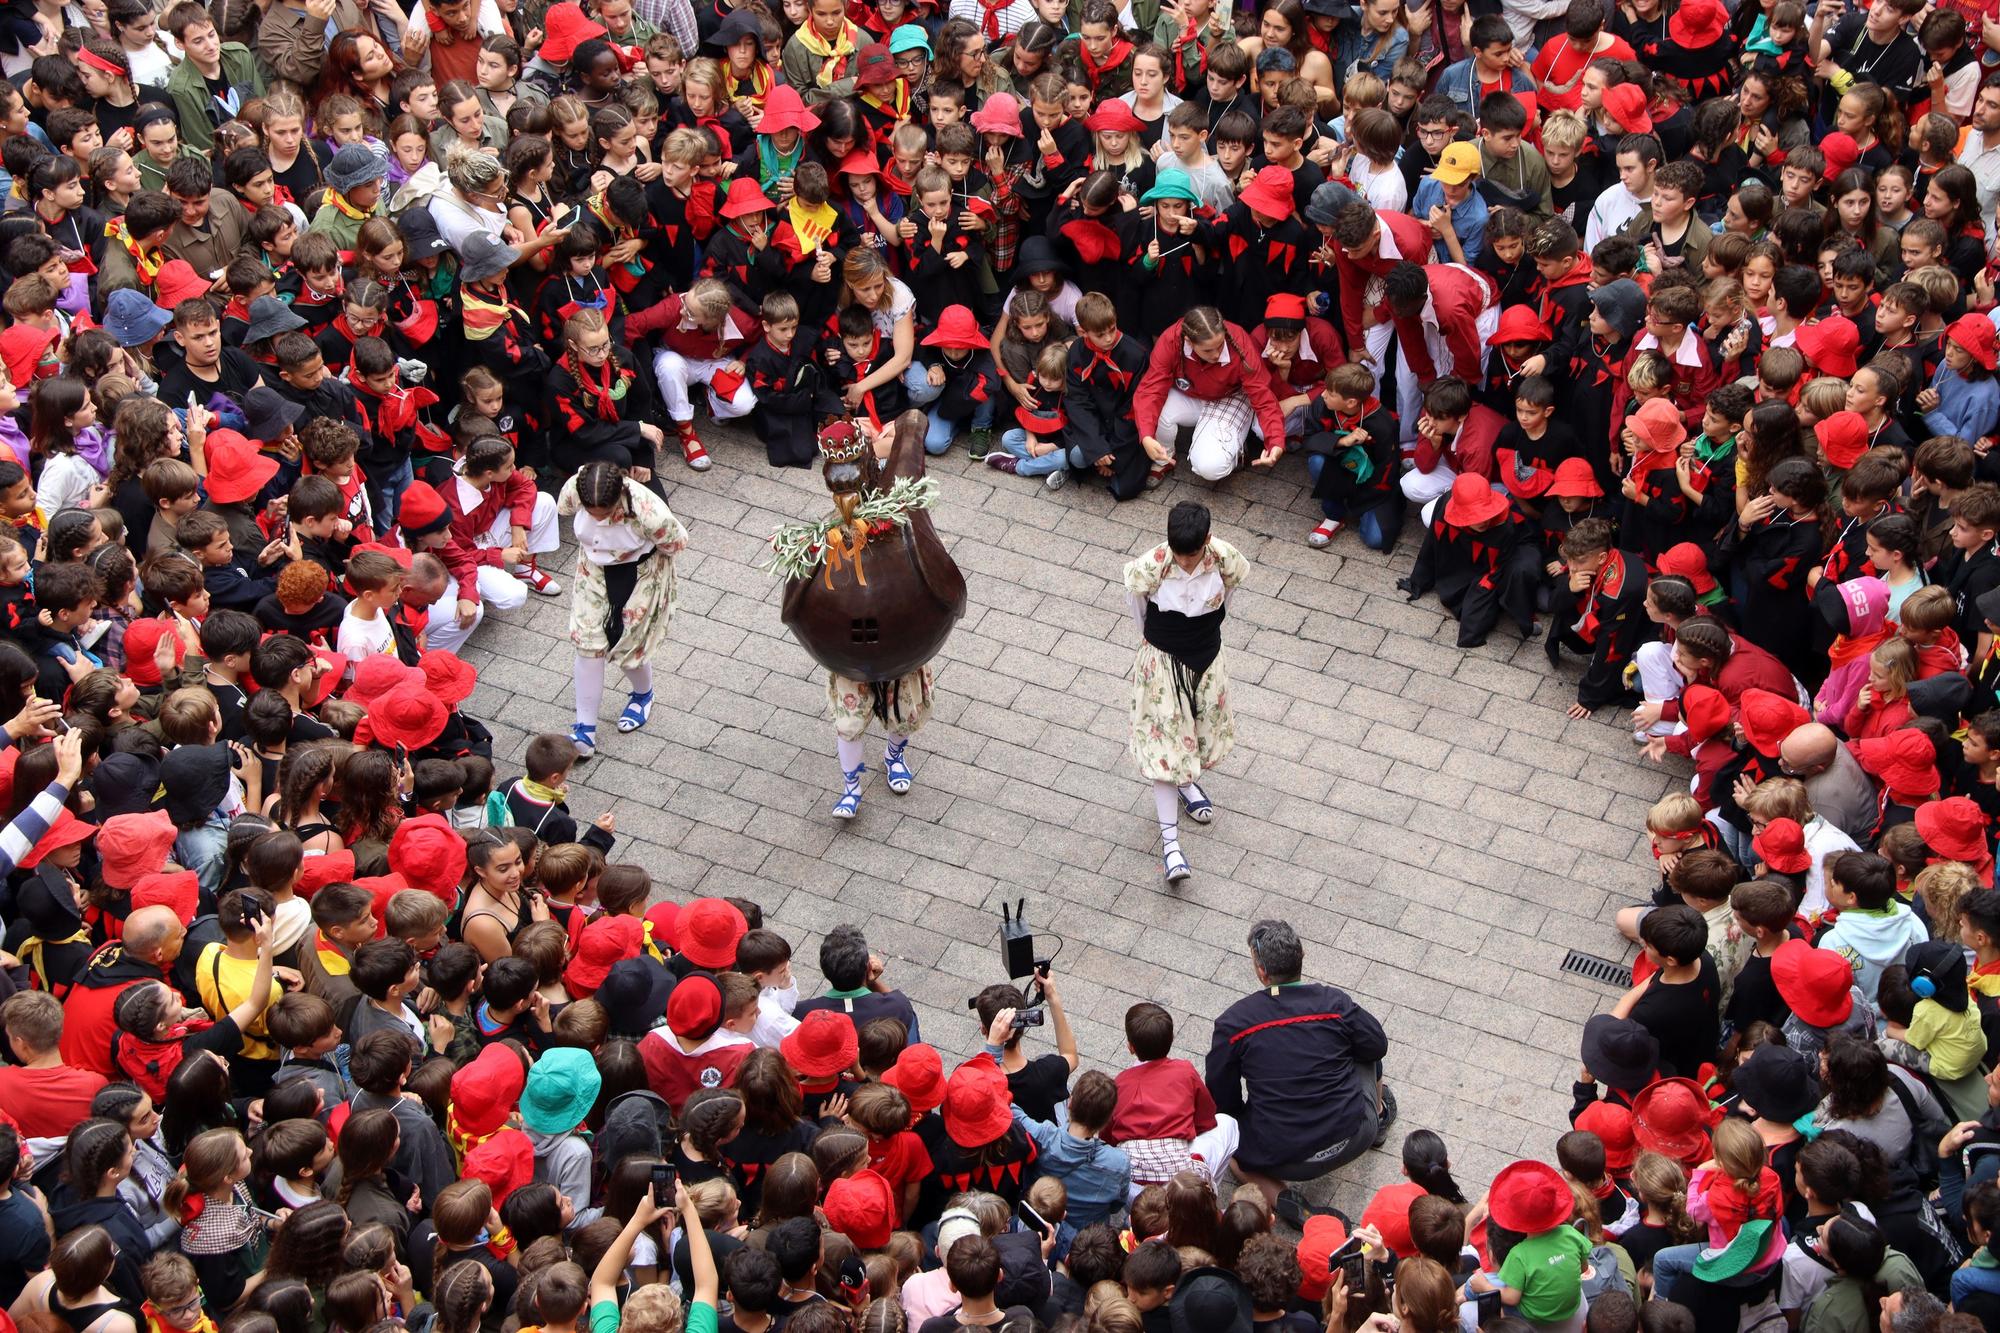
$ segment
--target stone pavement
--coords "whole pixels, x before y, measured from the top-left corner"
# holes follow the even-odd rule
[[[999,976],[998,907],[1019,897],[1049,952],[1087,1064],[1115,1071],[1127,1062],[1121,1016],[1138,999],[1161,1002],[1177,1017],[1177,1048],[1200,1066],[1215,1015],[1254,985],[1243,940],[1251,921],[1288,918],[1306,942],[1306,975],[1345,988],[1384,1022],[1402,1115],[1387,1147],[1338,1172],[1335,1201],[1353,1209],[1401,1171],[1396,1144],[1413,1127],[1440,1131],[1469,1194],[1516,1155],[1554,1156],[1585,1019],[1615,1002],[1617,990],[1558,972],[1566,948],[1628,959],[1611,917],[1653,886],[1643,814],[1678,778],[1641,761],[1612,711],[1571,722],[1575,669],[1552,677],[1541,649],[1502,629],[1485,648],[1463,654],[1434,599],[1408,605],[1393,585],[1415,556],[1413,534],[1386,558],[1345,533],[1325,552],[1302,542],[1317,516],[1298,457],[1213,487],[1180,479],[1120,506],[1100,486],[1072,484],[1056,494],[954,454],[931,464],[943,487],[936,522],[968,580],[971,605],[938,660],[936,717],[911,746],[916,788],[898,799],[881,784],[879,736],[872,736],[861,817],[843,826],[826,813],[839,784],[820,671],[778,623],[778,583],[757,567],[774,527],[829,508],[817,471],[771,470],[749,435],[702,424],[716,466],[705,475],[666,463],[671,506],[691,531],[670,652],[655,670],[659,705],[643,732],[620,737],[611,724],[625,698],[622,681],[608,681],[598,757],[578,767],[571,801],[580,818],[615,813],[619,859],[645,865],[662,896],[747,895],[794,944],[801,992],[814,992],[819,936],[841,922],[859,923],[949,1062],[978,1048],[965,1000]],[[1252,564],[1225,627],[1241,739],[1208,788],[1220,811],[1213,826],[1182,825],[1194,879],[1169,892],[1161,876],[1152,798],[1126,756],[1128,673],[1136,640],[1120,579],[1123,561],[1162,537],[1170,504],[1198,498]],[[492,722],[503,779],[515,776],[528,733],[566,730],[573,719],[566,594],[487,621],[467,651],[481,677],[467,710]],[[569,545],[549,565],[568,578]]]

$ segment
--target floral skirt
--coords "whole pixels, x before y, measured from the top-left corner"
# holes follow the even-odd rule
[[[866,732],[871,719],[882,722],[884,731],[892,735],[913,736],[929,719],[933,708],[934,676],[928,664],[883,686],[879,714],[877,684],[850,679],[828,671],[828,708],[839,740],[858,741]]]
[[[1176,688],[1172,658],[1151,643],[1140,644],[1133,672],[1130,751],[1143,779],[1183,785],[1195,781],[1204,770],[1214,767],[1228,755],[1235,744],[1235,726],[1228,696],[1227,651],[1219,654],[1202,676],[1195,691],[1195,712],[1190,716],[1186,700]]]

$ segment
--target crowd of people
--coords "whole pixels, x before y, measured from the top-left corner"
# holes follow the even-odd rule
[[[1298,1333],[1466,1329],[1955,1333],[2000,1328],[2000,602],[1999,9],[1993,0],[1423,0],[701,0],[6,1],[0,4],[0,993],[0,1309],[22,1333],[1039,1333]],[[630,685],[615,731],[647,726],[689,536],[667,501],[712,464],[698,422],[742,421],[774,468],[825,465],[847,508],[773,539],[793,583],[860,578],[867,537],[918,525],[936,651],[965,592],[926,519],[925,453],[1131,501],[1179,472],[1220,487],[1241,467],[1302,478],[1318,511],[1304,541],[1386,552],[1412,601],[1435,593],[1466,649],[1514,631],[1579,677],[1572,717],[1616,714],[1637,748],[1690,780],[1648,812],[1660,888],[1617,920],[1640,954],[1630,991],[1585,1026],[1569,1132],[1468,1192],[1431,1129],[1400,1131],[1403,1175],[1351,1216],[1328,1207],[1329,1176],[1392,1139],[1395,1057],[1381,1022],[1313,971],[1289,924],[1249,926],[1242,998],[1214,1021],[1204,1068],[1175,1056],[1176,1016],[1148,1001],[1122,1014],[1129,1064],[1084,1068],[1050,968],[981,988],[962,1032],[931,1032],[854,924],[826,929],[810,997],[755,900],[687,897],[621,855],[615,821],[570,812],[568,780],[597,750],[610,666]],[[1156,796],[1168,883],[1189,879],[1177,821],[1217,818],[1200,778],[1233,745],[1221,613],[1250,566],[1187,500],[1123,577],[1137,626],[1132,757]],[[461,649],[486,616],[566,591],[544,567],[569,523],[575,722],[500,770]],[[844,819],[858,815],[871,716],[892,795],[921,777],[907,750],[935,683],[918,653],[882,681],[827,666]]]

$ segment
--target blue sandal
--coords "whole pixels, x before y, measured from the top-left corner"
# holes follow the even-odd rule
[[[834,818],[850,820],[857,816],[861,797],[861,777],[867,770],[865,764],[844,772],[845,786],[842,794],[836,801],[831,812]]]
[[[884,768],[887,786],[892,793],[900,795],[906,793],[913,784],[913,773],[905,761],[904,756],[908,741],[887,747],[884,753]]]
[[[579,723],[574,723],[569,734],[574,749],[579,760],[588,759],[594,755],[596,747],[595,741],[596,726]]]
[[[1166,882],[1170,885],[1178,884],[1190,878],[1193,873],[1177,842],[1167,842],[1164,848],[1163,865]]]
[[[1211,823],[1215,816],[1214,805],[1196,782],[1177,789],[1180,800],[1190,819],[1199,824],[1205,825]],[[1192,799],[1187,794],[1188,788],[1192,788],[1196,794]]]
[[[633,732],[644,726],[649,719],[654,703],[654,692],[649,690],[643,693],[633,693],[616,723],[617,730],[622,734]]]

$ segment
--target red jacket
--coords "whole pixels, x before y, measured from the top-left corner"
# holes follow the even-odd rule
[[[1423,314],[1396,320],[1400,350],[1420,384],[1425,384],[1445,373],[1455,374],[1469,384],[1479,383],[1485,353],[1475,324],[1481,312],[1497,301],[1497,293],[1488,278],[1467,266],[1456,264],[1426,264],[1425,268],[1436,326],[1443,332],[1454,363],[1450,368],[1433,366],[1424,332]]]
[[[1441,459],[1448,462],[1456,474],[1481,476],[1491,480],[1494,474],[1494,446],[1498,436],[1507,424],[1506,419],[1482,404],[1475,403],[1453,440],[1441,451],[1421,434],[1417,435],[1413,460],[1418,471],[1427,474],[1434,470]]]
[[[1217,401],[1241,392],[1246,395],[1260,422],[1266,446],[1282,449],[1286,431],[1269,373],[1248,334],[1237,325],[1225,323],[1226,351],[1223,363],[1208,363],[1191,354],[1180,322],[1175,323],[1154,343],[1147,368],[1134,395],[1133,413],[1141,438],[1156,437],[1160,414],[1170,389],[1177,388],[1190,397],[1204,401]]]
[[[108,1077],[124,1077],[117,1062],[117,1028],[113,1014],[118,997],[130,986],[149,981],[166,980],[159,968],[128,954],[120,942],[107,943],[92,954],[63,1003],[64,1017],[59,1049],[64,1063],[74,1068],[93,1071]]]
[[[1345,364],[1347,358],[1338,333],[1330,321],[1308,316],[1300,341],[1299,353],[1292,362],[1287,376],[1281,378],[1266,361],[1266,370],[1274,394],[1281,399],[1304,393],[1319,393],[1328,369]],[[1268,333],[1262,324],[1248,334],[1253,347],[1261,358],[1268,344]]]
[[[1369,277],[1386,275],[1396,262],[1406,259],[1420,264],[1432,253],[1435,237],[1425,222],[1403,213],[1377,212],[1381,235],[1376,256],[1357,259],[1350,258],[1342,247],[1334,245],[1339,286],[1342,322],[1348,346],[1353,349],[1363,346],[1364,293]],[[1386,306],[1377,307],[1378,322],[1387,322]]]
[[[714,332],[684,326],[682,295],[671,294],[649,308],[628,315],[625,326],[627,340],[636,342],[651,333],[660,332],[662,346],[689,360],[721,360],[740,353],[761,336],[761,323],[757,317],[738,307],[732,308],[721,329]]]
[[[450,530],[455,545],[469,552],[472,564],[498,566],[503,564],[501,548],[478,546],[478,538],[491,528],[504,509],[510,526],[528,527],[532,522],[537,491],[534,483],[518,470],[505,482],[492,485],[482,494],[457,477],[440,489],[452,516]],[[453,561],[446,559],[448,568]]]
[[[754,1049],[753,1045],[719,1028],[692,1053],[683,1052],[676,1040],[660,1032],[650,1033],[637,1044],[650,1089],[665,1101],[677,1117],[688,1098],[704,1087],[731,1087],[742,1063]]]

